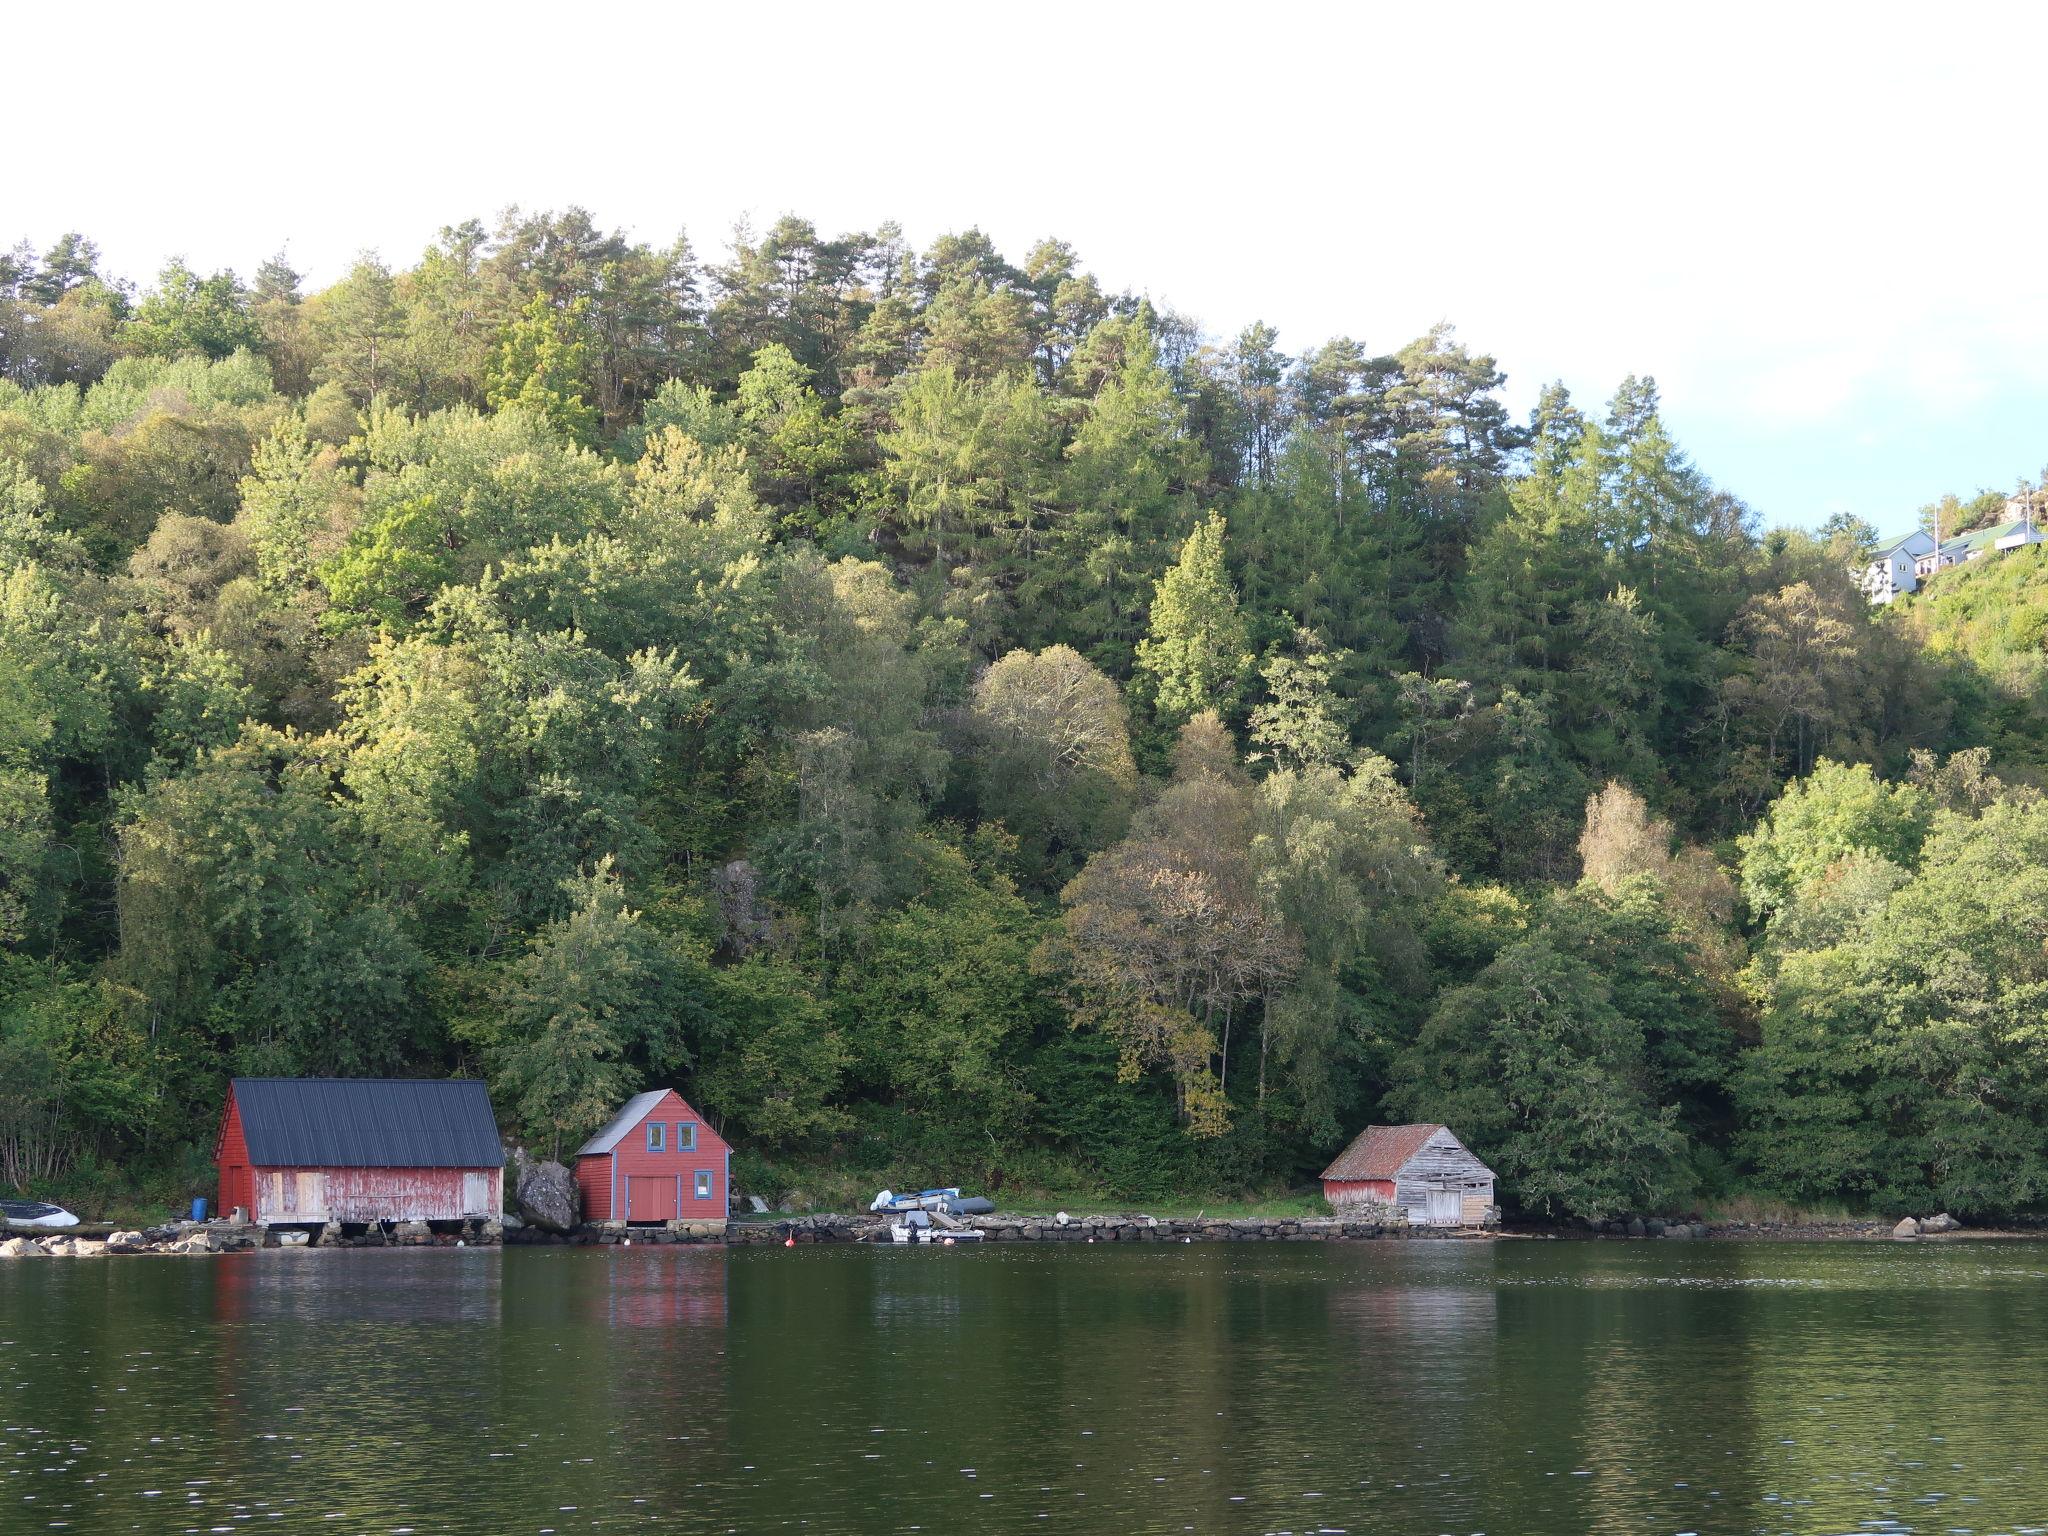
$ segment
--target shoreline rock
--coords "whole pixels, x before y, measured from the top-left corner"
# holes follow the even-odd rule
[[[555,1233],[569,1233],[579,1225],[581,1213],[581,1191],[569,1169],[558,1162],[539,1162],[531,1159],[522,1151],[515,1151],[512,1158],[514,1196],[513,1208],[525,1224]]]

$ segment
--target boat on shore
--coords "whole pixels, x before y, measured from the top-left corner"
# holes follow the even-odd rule
[[[78,1226],[81,1220],[67,1209],[51,1203],[16,1199],[0,1199],[0,1227],[37,1231],[63,1230]]]
[[[889,1230],[891,1241],[897,1243],[911,1243],[944,1244],[964,1241],[977,1242],[986,1239],[983,1230],[968,1226],[943,1211],[912,1209],[903,1212],[899,1220],[891,1224]]]
[[[964,1197],[958,1187],[944,1187],[899,1195],[887,1189],[880,1191],[870,1206],[870,1213],[891,1214],[898,1218],[888,1227],[892,1243],[946,1243],[983,1240],[984,1232],[967,1224],[962,1218],[993,1213],[993,1202],[981,1197]]]

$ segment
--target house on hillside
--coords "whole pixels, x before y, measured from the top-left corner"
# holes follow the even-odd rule
[[[1410,1226],[1477,1226],[1498,1223],[1494,1174],[1442,1124],[1424,1123],[1393,1126],[1367,1126],[1321,1174],[1325,1198],[1338,1210],[1366,1205],[1390,1205],[1405,1210]]]
[[[729,1217],[731,1148],[674,1089],[635,1094],[609,1123],[578,1150],[575,1169],[586,1221],[661,1224],[673,1221],[726,1221]]]
[[[239,1208],[256,1224],[271,1225],[496,1219],[502,1211],[503,1152],[488,1093],[479,1081],[234,1078],[216,1139],[220,1210],[227,1215]]]
[[[1870,601],[1875,604],[1889,603],[1899,594],[1915,591],[1918,583],[1917,561],[1923,556],[1933,553],[1935,546],[1932,536],[1924,529],[1916,530],[1874,551],[1860,573],[1859,582]]]
[[[2038,530],[2030,514],[1991,527],[1977,530],[1944,541],[1936,552],[1919,556],[1916,561],[1916,574],[1923,579],[1939,570],[2043,541],[2048,537]]]
[[[1929,577],[1949,567],[2048,540],[2036,525],[2035,505],[2040,493],[2030,493],[2007,502],[2008,519],[1993,527],[1979,529],[1942,541],[1938,546],[1927,530],[1916,530],[1874,551],[1867,562],[1855,572],[1859,584],[1872,604],[1886,604],[1902,593],[1915,592]]]

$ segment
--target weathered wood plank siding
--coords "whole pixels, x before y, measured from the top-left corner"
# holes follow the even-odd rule
[[[1433,1134],[1422,1148],[1398,1171],[1394,1203],[1406,1209],[1413,1225],[1431,1224],[1430,1191],[1456,1192],[1458,1199],[1456,1220],[1477,1222],[1493,1203],[1494,1177],[1490,1170],[1446,1129]],[[1481,1217],[1467,1217],[1466,1212],[1477,1209]]]
[[[446,1220],[498,1215],[502,1202],[502,1169],[350,1167],[343,1169],[256,1169],[254,1221],[277,1224],[327,1222],[364,1223],[381,1221]]]
[[[1325,1196],[1333,1208],[1342,1209],[1352,1206],[1368,1204],[1395,1204],[1395,1181],[1380,1179],[1359,1180],[1324,1180]]]

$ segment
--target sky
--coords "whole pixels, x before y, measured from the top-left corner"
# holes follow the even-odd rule
[[[1389,351],[1443,319],[1502,365],[1517,412],[1553,377],[1596,407],[1630,371],[1657,377],[1669,427],[1704,470],[1773,523],[1810,524],[1845,509],[1890,532],[1943,492],[2010,487],[2048,466],[2048,99],[2040,87],[2048,6],[1718,5],[962,5],[481,5],[110,5],[21,11],[8,21],[10,149],[0,164],[0,245],[84,230],[114,273],[144,281],[171,255],[245,274],[282,246],[314,287],[341,275],[360,247],[408,265],[445,223],[580,203],[605,225],[654,242],[685,230],[701,254],[717,254],[735,223],[799,214],[831,234],[896,220],[915,244],[976,224],[1018,261],[1041,235],[1067,239],[1107,288],[1143,290],[1223,338],[1262,318],[1298,353],[1340,333]]]

